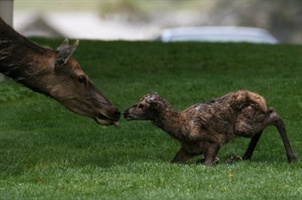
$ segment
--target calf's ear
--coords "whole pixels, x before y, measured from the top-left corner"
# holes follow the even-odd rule
[[[149,99],[155,101],[159,100],[160,98],[159,94],[157,92],[153,92],[155,93],[151,93],[149,96]]]
[[[77,40],[71,47],[68,43],[68,39],[65,39],[61,45],[56,49],[57,54],[55,60],[55,66],[61,66],[66,64],[74,51],[79,44],[79,40]]]
[[[149,95],[146,100],[147,100],[147,103],[151,106],[156,107],[158,105],[158,101],[160,98],[157,92],[150,94]]]

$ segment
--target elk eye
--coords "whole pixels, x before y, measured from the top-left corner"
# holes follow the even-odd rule
[[[78,81],[81,83],[86,83],[86,77],[81,75],[81,76],[78,77]]]
[[[143,104],[139,104],[138,107],[139,109],[143,109],[144,107],[144,105]]]

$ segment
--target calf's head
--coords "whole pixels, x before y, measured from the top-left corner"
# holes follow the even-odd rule
[[[142,97],[139,102],[124,111],[124,118],[129,121],[132,120],[152,120],[156,118],[157,118],[160,113],[161,112],[169,106],[168,102],[164,99],[163,99],[156,93],[151,93]]]
[[[54,59],[50,59],[45,62],[51,62],[45,65],[51,65],[53,66],[52,70],[46,70],[44,74],[40,74],[40,79],[39,83],[44,83],[44,85],[40,85],[38,89],[55,99],[67,108],[75,113],[93,118],[99,123],[103,125],[116,125],[120,117],[120,111],[113,105],[110,102],[96,87],[93,83],[80,67],[76,60],[71,57],[72,53],[78,45],[78,41],[72,46],[68,45],[68,40],[65,40],[59,48],[55,52]]]

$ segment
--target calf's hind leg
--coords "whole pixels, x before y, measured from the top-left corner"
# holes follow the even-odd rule
[[[252,156],[256,146],[262,134],[262,131],[252,137],[250,142],[248,148],[242,157],[238,156],[235,156],[227,159],[226,162],[227,163],[232,163],[243,160],[249,160]]]
[[[262,130],[261,132],[252,137],[250,142],[248,148],[242,158],[244,160],[249,160],[252,156],[256,146],[262,134]]]
[[[285,126],[281,118],[273,108],[272,109],[271,107],[267,113],[268,117],[267,121],[269,125],[274,125],[278,130],[283,142],[285,149],[287,158],[289,163],[295,162],[297,159],[292,149],[289,141],[287,135],[286,131]]]
[[[285,149],[287,158],[289,163],[295,162],[296,161],[296,157],[294,154],[287,136],[285,126],[281,118],[273,108],[270,108],[266,114],[265,119],[263,122],[263,129],[270,125],[274,125],[278,130],[283,142]],[[262,131],[261,131],[252,137],[250,142],[248,148],[242,158],[243,160],[247,160],[251,158],[255,148],[262,134]],[[231,163],[240,160],[239,157],[231,157],[233,158],[229,158],[226,162]]]

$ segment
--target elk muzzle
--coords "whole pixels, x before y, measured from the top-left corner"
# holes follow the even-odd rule
[[[102,113],[100,112],[95,118],[95,119],[99,124],[106,125],[113,125],[117,127],[118,125],[118,121],[120,117],[121,113],[115,106],[111,106],[105,113],[103,111]]]

